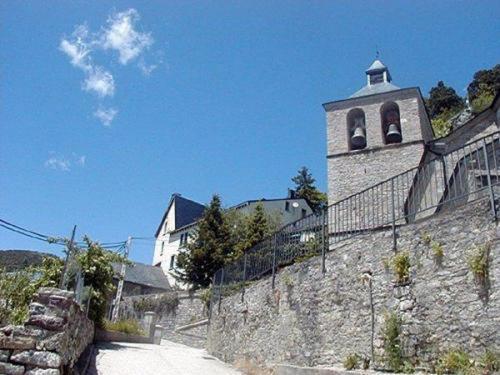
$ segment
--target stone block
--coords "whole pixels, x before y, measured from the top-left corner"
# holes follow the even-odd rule
[[[62,343],[63,345],[63,340],[65,336],[65,332],[60,332],[55,334],[54,334],[38,342],[37,341],[36,349],[41,350],[55,351],[60,352],[63,348]]]
[[[29,306],[29,315],[41,315],[45,314],[46,309],[45,305],[36,302],[32,302]]]
[[[61,356],[56,353],[45,351],[28,350],[28,351],[17,352],[11,356],[11,361],[14,362],[32,366],[48,368],[58,368],[61,364]]]
[[[0,350],[0,362],[7,362],[9,360],[10,352],[9,350]]]
[[[45,329],[52,331],[62,331],[67,323],[67,319],[65,318],[58,317],[46,315],[35,315],[29,317],[27,324],[33,325]]]
[[[0,362],[0,374],[11,375],[23,375],[25,370],[24,366],[18,365],[12,365],[14,364]]]
[[[0,348],[5,349],[31,349],[35,348],[36,342],[35,338],[29,337],[20,337],[6,336],[0,334]]]
[[[26,372],[25,375],[60,375],[60,371],[57,369],[45,369],[35,368],[37,369],[33,369]]]

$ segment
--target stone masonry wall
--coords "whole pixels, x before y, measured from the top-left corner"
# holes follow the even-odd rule
[[[0,329],[0,374],[17,375],[25,374],[36,375],[57,375],[63,373],[72,368],[85,348],[93,341],[94,331],[93,322],[89,320],[74,299],[74,293],[54,288],[41,288],[35,295],[29,309],[29,316],[25,324],[21,326],[7,326]]]
[[[207,335],[207,325],[197,326],[177,332],[178,328],[205,320],[208,316],[205,304],[202,299],[200,293],[176,292],[178,300],[177,308],[173,311],[157,317],[157,324],[161,325],[164,329],[163,338],[190,346],[200,348],[204,348]],[[122,318],[134,318],[139,320],[143,318],[142,313],[134,311],[134,301],[143,298],[152,298],[159,297],[163,294],[157,294],[155,295],[133,296],[124,298],[120,314]]]
[[[500,228],[492,221],[487,201],[481,201],[461,208],[453,212],[443,212],[430,219],[399,228],[398,249],[410,253],[410,280],[403,285],[396,283],[394,274],[389,264],[394,253],[392,249],[392,233],[388,231],[370,233],[335,244],[326,257],[326,274],[322,274],[320,257],[286,267],[278,272],[274,292],[269,278],[259,280],[247,288],[243,304],[239,293],[222,299],[220,312],[213,310],[207,343],[209,352],[226,361],[245,359],[261,364],[282,363],[305,366],[335,365],[341,363],[348,355],[356,353],[371,360],[370,367],[383,368],[383,331],[386,313],[395,312],[402,320],[401,337],[404,356],[418,367],[428,367],[442,351],[453,348],[462,348],[473,355],[482,355],[486,349],[500,351],[500,240]],[[485,284],[478,282],[467,265],[475,247],[489,245],[489,276]],[[428,239],[441,244],[444,254],[442,258],[435,257]]]

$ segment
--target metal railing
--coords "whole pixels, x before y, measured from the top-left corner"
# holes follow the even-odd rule
[[[489,198],[494,218],[498,217],[495,196],[500,196],[500,132],[496,132],[443,154],[435,154],[431,160],[417,167],[404,172],[328,206],[316,214],[312,214],[285,226],[244,253],[242,257],[218,270],[213,277],[213,289],[211,306],[219,305],[223,295],[241,291],[243,301],[246,283],[270,274],[273,289],[277,269],[308,257],[322,255],[322,271],[326,273],[325,262],[325,255],[334,244],[360,234],[383,229],[391,229],[393,237],[393,249],[397,249],[397,227],[431,216],[443,210],[463,205],[481,198]]]

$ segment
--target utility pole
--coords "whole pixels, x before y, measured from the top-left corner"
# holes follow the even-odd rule
[[[67,286],[68,281],[67,278],[68,268],[68,264],[71,259],[73,255],[73,245],[77,226],[75,224],[72,232],[71,239],[67,246],[68,248],[65,261],[62,275],[60,279],[59,288],[60,289],[65,289]]]
[[[118,285],[117,292],[114,305],[112,317],[112,322],[116,322],[118,318],[119,309],[124,283],[126,271],[126,265],[127,264],[123,263],[122,264],[120,275],[120,279]],[[128,258],[132,240],[132,236],[129,236],[126,243],[124,256],[126,261]]]

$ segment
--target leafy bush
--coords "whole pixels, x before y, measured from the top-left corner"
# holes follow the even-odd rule
[[[178,295],[174,293],[168,293],[166,294],[158,295],[154,295],[142,297],[133,301],[133,306],[136,311],[142,314],[148,311],[153,311],[159,316],[169,315],[175,312],[179,303]]]
[[[140,325],[138,321],[134,319],[124,319],[113,322],[106,320],[104,322],[104,328],[108,331],[113,331],[122,332],[128,334],[138,335],[145,336],[145,334]]]
[[[385,317],[385,325],[382,332],[384,345],[384,359],[386,363],[390,369],[396,372],[400,371],[403,365],[403,360],[400,340],[401,324],[401,319],[394,313],[388,313]]]
[[[438,359],[436,369],[437,374],[445,374],[449,373],[456,374],[466,374],[470,373],[474,366],[474,362],[469,355],[469,354],[462,350],[458,349],[452,349],[442,354]]]
[[[392,261],[392,267],[398,283],[403,283],[409,280],[409,275],[410,263],[409,252],[400,252],[393,256]]]
[[[344,358],[343,365],[346,370],[350,370],[357,369],[359,368],[359,364],[360,358],[357,354],[349,354],[345,359]]]
[[[479,113],[486,109],[487,108],[492,104],[494,97],[494,95],[490,93],[483,93],[473,100],[472,99],[471,106],[474,113]]]

